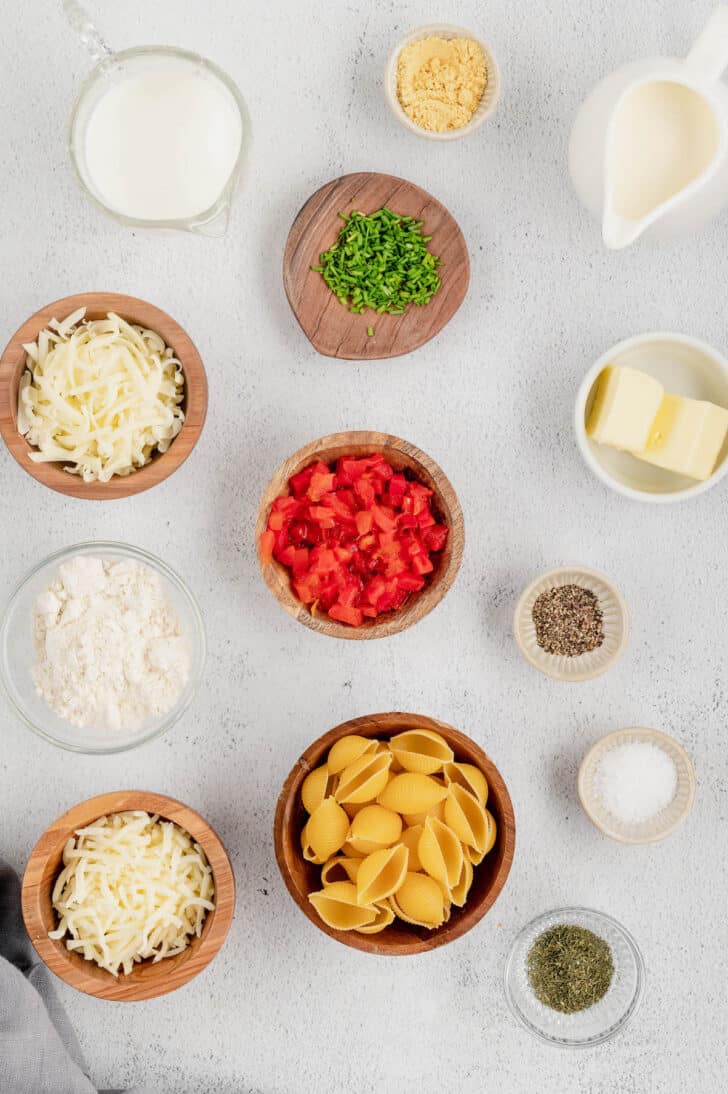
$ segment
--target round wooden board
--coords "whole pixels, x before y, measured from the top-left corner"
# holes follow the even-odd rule
[[[0,359],[0,431],[10,453],[25,471],[42,484],[62,494],[89,500],[115,500],[143,492],[169,477],[184,461],[197,443],[205,422],[208,400],[206,373],[197,349],[187,333],[172,317],[152,304],[137,298],[115,293],[93,292],[73,295],[50,303],[26,320],[11,338]],[[108,312],[115,312],[128,322],[156,331],[180,360],[185,380],[184,410],[185,418],[181,431],[165,453],[153,455],[150,463],[126,476],[113,476],[109,482],[83,482],[80,476],[65,471],[62,462],[36,463],[30,459],[32,447],[17,429],[18,386],[25,368],[26,357],[23,344],[33,342],[53,318],[61,320],[82,306],[86,307],[86,317],[92,319],[105,318]]]
[[[207,821],[183,803],[161,794],[141,791],[116,791],[92,798],[73,807],[50,826],[35,846],[28,861],[22,883],[22,914],[31,942],[46,965],[65,982],[80,991],[99,998],[125,1002],[155,998],[179,988],[201,972],[210,963],[224,943],[233,918],[235,906],[235,881],[231,864],[222,842]],[[51,897],[53,884],[60,871],[65,843],[79,829],[108,814],[127,810],[143,810],[174,822],[191,835],[202,848],[212,869],[215,887],[215,909],[206,916],[200,936],[193,939],[183,952],[155,963],[149,960],[136,964],[130,974],[116,977],[79,954],[68,950],[63,939],[49,939],[48,932],[56,928],[57,920]]]
[[[283,786],[277,806],[274,823],[275,852],[280,872],[293,900],[315,926],[340,943],[367,952],[385,956],[411,955],[429,951],[459,938],[477,924],[495,903],[507,880],[515,853],[515,816],[509,792],[497,767],[475,741],[446,723],[417,714],[390,712],[354,718],[332,729],[313,743],[298,760]],[[322,921],[308,899],[309,894],[321,888],[320,867],[305,861],[301,851],[301,834],[307,816],[300,798],[301,786],[307,774],[322,763],[336,740],[349,734],[385,739],[414,726],[432,730],[443,736],[455,753],[456,760],[474,764],[485,773],[489,785],[488,806],[496,821],[497,836],[494,848],[475,869],[472,887],[464,908],[453,908],[450,920],[438,929],[430,930],[398,921],[376,935],[366,935],[353,931],[336,931]]]
[[[305,204],[295,219],[286,244],[283,267],[284,287],[291,307],[300,325],[316,350],[323,355],[352,360],[373,360],[395,357],[412,352],[438,334],[459,308],[467,292],[470,276],[469,256],[463,234],[449,211],[431,195],[414,184],[391,175],[363,172],[340,177],[323,186]],[[402,316],[379,315],[369,310],[360,315],[352,314],[329,289],[320,274],[311,270],[311,266],[318,264],[319,256],[335,242],[342,224],[339,213],[348,214],[355,210],[369,214],[385,206],[398,213],[424,221],[424,233],[433,237],[429,249],[442,260],[440,289],[427,306],[409,306]],[[374,336],[370,338],[367,334],[368,327],[373,327]]]

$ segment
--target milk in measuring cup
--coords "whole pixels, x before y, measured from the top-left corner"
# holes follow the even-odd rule
[[[243,137],[240,109],[230,90],[214,73],[184,57],[150,56],[146,64],[122,67],[115,78],[107,83],[89,112],[82,138],[85,181],[98,200],[113,212],[138,221],[181,221],[198,216],[216,204],[236,167]]]

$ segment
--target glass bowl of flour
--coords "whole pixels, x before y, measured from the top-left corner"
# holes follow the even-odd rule
[[[181,578],[161,560],[141,549],[112,541],[73,545],[46,558],[25,577],[7,605],[0,632],[0,671],[8,699],[27,726],[59,747],[85,753],[114,753],[134,747],[169,730],[189,707],[203,673],[206,649],[204,625],[197,602]]]

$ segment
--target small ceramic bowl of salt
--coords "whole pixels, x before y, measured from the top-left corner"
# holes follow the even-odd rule
[[[578,792],[582,807],[593,824],[602,832],[613,839],[628,844],[640,844],[660,841],[672,833],[690,813],[694,802],[696,782],[691,760],[684,748],[673,738],[663,732],[647,728],[627,728],[610,733],[595,744],[582,760],[578,777]]]

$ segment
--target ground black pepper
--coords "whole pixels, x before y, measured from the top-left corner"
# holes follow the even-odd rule
[[[593,592],[578,585],[570,584],[547,589],[536,598],[532,611],[538,645],[547,653],[570,657],[579,656],[600,647],[604,641],[603,618],[597,597]]]

